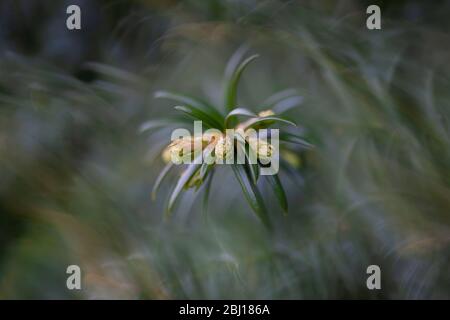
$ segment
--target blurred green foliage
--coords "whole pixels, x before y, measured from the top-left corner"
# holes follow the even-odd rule
[[[382,1],[382,31],[370,31],[365,28],[365,8],[370,1],[198,1],[74,1],[82,7],[83,30],[74,33],[65,29],[65,4],[52,1],[5,1],[0,6],[0,298],[262,298],[270,299],[343,298],[450,298],[450,83],[448,58],[449,46],[448,1]],[[271,234],[252,215],[232,175],[219,171],[209,193],[211,198],[206,222],[201,215],[201,205],[185,196],[170,222],[161,219],[170,190],[162,186],[160,192],[167,197],[152,203],[149,192],[163,164],[158,153],[170,140],[170,131],[159,136],[140,135],[138,129],[144,120],[172,114],[171,102],[153,99],[155,90],[170,89],[219,101],[225,60],[243,43],[262,56],[241,79],[238,102],[257,111],[265,108],[257,104],[272,93],[291,86],[304,96],[303,105],[290,113],[316,148],[299,154],[302,161],[298,171],[282,176],[291,210],[285,218],[269,190],[262,190],[275,226]],[[68,264],[81,265],[83,278],[81,291],[68,291],[65,285]],[[369,291],[366,287],[366,268],[373,263],[382,267],[382,290]]]

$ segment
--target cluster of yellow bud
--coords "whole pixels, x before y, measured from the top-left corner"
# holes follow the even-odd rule
[[[226,160],[233,156],[234,148],[234,142],[232,136],[231,136],[217,132],[218,133],[205,133],[199,136],[186,136],[175,140],[171,143],[163,150],[162,155],[163,160],[167,163],[173,161],[178,164],[183,162],[188,159],[192,161],[194,156],[205,150],[205,148],[209,146],[211,150],[214,149],[214,156],[221,161]],[[250,135],[250,130],[245,130],[246,126],[246,121],[237,126],[235,132],[245,139],[256,152],[259,159],[265,161],[269,161],[274,152],[274,147],[265,140],[257,138],[256,134]],[[274,115],[273,110],[266,110],[258,113],[258,117],[268,117]]]
[[[234,145],[233,141],[230,137],[226,136],[220,137],[215,147],[215,156],[220,160],[224,160],[230,158],[232,155],[234,151]]]
[[[192,158],[197,152],[202,150],[205,145],[206,141],[202,136],[196,137],[186,136],[175,140],[166,147],[162,153],[162,158],[166,163],[172,161],[177,162],[175,163],[180,163],[188,157],[192,160]]]
[[[177,139],[173,141],[163,150],[162,155],[163,160],[167,163],[173,161],[176,163],[180,163],[188,157],[188,159],[193,160],[194,155],[196,155],[204,150],[204,148],[211,144],[216,144],[219,139],[219,135],[210,133],[206,133],[200,136],[187,136]]]
[[[265,140],[256,138],[250,138],[248,141],[250,146],[255,150],[259,160],[266,161],[270,161],[274,153],[274,149],[273,145],[269,143]]]
[[[275,114],[272,110],[268,109],[269,110],[265,110],[258,113],[258,116],[261,117],[265,117],[274,116]]]

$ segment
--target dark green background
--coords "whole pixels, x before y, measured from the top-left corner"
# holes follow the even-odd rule
[[[450,154],[449,1],[378,1],[382,11],[382,31],[370,31],[365,28],[365,8],[374,1],[71,1],[3,0],[0,4],[0,298],[259,298],[263,299],[344,298],[426,299],[450,297]],[[241,44],[249,44],[251,53],[259,53],[261,57],[244,75],[239,91],[239,102],[255,110],[261,110],[260,103],[274,91],[295,87],[304,97],[304,103],[291,114],[316,149],[300,153],[302,185],[294,184],[285,173],[281,177],[286,186],[291,210],[284,218],[268,190],[264,194],[277,230],[271,235],[254,217],[231,174],[222,169],[212,187],[208,223],[201,218],[199,202],[188,193],[170,222],[161,220],[170,185],[164,185],[156,203],[149,196],[154,181],[163,164],[157,153],[171,138],[138,133],[138,128],[144,121],[173,113],[171,102],[152,99],[152,92],[161,89],[176,90],[217,101],[226,60]],[[79,264],[83,272],[83,291],[65,289],[67,265]],[[65,26],[67,5],[78,3],[82,11],[82,31],[68,31]],[[382,291],[369,291],[366,287],[366,267],[372,263],[382,267]]]

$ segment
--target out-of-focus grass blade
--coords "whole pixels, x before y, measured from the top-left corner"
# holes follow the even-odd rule
[[[276,114],[280,114],[286,112],[291,109],[295,107],[300,105],[303,101],[303,97],[301,96],[291,96],[293,97],[286,98],[280,101],[273,105],[272,109]]]
[[[150,120],[145,122],[140,125],[138,132],[141,133],[154,129],[156,129],[162,127],[166,127],[172,125],[181,124],[186,122],[186,119],[181,117],[177,118],[173,117],[175,118],[170,118],[158,119]]]
[[[140,77],[132,73],[122,69],[105,64],[96,62],[89,62],[85,64],[85,66],[92,70],[107,76],[121,80],[129,82],[138,83],[143,83],[143,79]]]
[[[175,92],[161,90],[154,93],[154,98],[163,98],[173,100],[182,104],[194,107],[202,110],[209,113],[217,122],[223,122],[223,117],[218,110],[205,101],[183,94]]]
[[[162,182],[170,170],[172,168],[173,164],[172,162],[169,162],[163,169],[158,176],[156,180],[152,190],[151,197],[153,201],[156,199],[156,194],[159,187]]]
[[[265,100],[262,104],[265,108],[269,108],[277,114],[280,114],[285,112],[296,106],[300,105],[303,101],[303,97],[298,94],[297,90],[293,89],[288,89],[277,93],[271,96]]]
[[[237,102],[237,87],[242,74],[245,69],[249,64],[251,62],[256,59],[259,55],[253,55],[246,59],[239,65],[237,67],[231,75],[230,78],[225,80],[226,81],[225,85],[226,85],[224,93],[225,95],[225,109],[229,111],[236,106]]]
[[[253,127],[257,125],[263,125],[263,124],[268,122],[271,123],[276,122],[280,122],[295,126],[297,126],[295,123],[289,120],[278,117],[272,116],[268,116],[270,117],[266,117],[254,118],[250,120],[245,129],[247,129]]]
[[[277,174],[274,175],[266,175],[265,177],[269,183],[273,190],[278,200],[278,201],[284,212],[286,214],[288,210],[288,204],[285,192],[281,182]]]
[[[205,112],[199,109],[192,106],[176,106],[175,109],[177,110],[185,113],[194,119],[202,121],[204,125],[210,128],[222,129],[223,127],[222,123],[218,122]]]
[[[315,146],[306,141],[301,137],[291,133],[285,132],[281,132],[279,136],[280,140],[285,142],[292,143],[300,145],[305,148],[310,149],[311,149]]]
[[[225,128],[227,128],[228,122],[233,118],[237,116],[242,116],[257,117],[257,115],[253,112],[245,108],[237,108],[235,109],[234,109],[230,112],[228,114],[225,119]]]
[[[299,172],[299,171],[292,167],[287,161],[282,158],[280,158],[280,167],[288,173],[287,176],[295,185],[299,188],[303,187],[304,181],[302,176]]]
[[[208,210],[209,198],[211,187],[213,177],[214,173],[214,170],[211,170],[210,174],[207,176],[207,180],[205,184],[205,191],[203,196],[202,211],[204,219],[207,220],[208,216]]]
[[[290,88],[291,89],[286,89],[278,92],[272,95],[265,100],[263,101],[262,105],[266,108],[271,107],[277,103],[278,102],[290,97],[298,95],[298,93],[296,89]]]
[[[252,182],[247,173],[244,165],[236,164],[231,164],[232,168],[235,175],[243,191],[245,197],[247,201],[251,207],[260,219],[265,225],[265,226],[270,228],[271,226],[264,203],[261,196],[259,191],[256,185]]]
[[[171,195],[168,203],[167,212],[168,216],[171,212],[173,207],[180,193],[183,189],[186,184],[197,171],[200,167],[200,164],[197,164],[193,163],[188,165],[187,169],[183,173],[179,179]]]
[[[178,93],[167,91],[160,90],[155,92],[154,95],[155,98],[164,98],[176,101],[185,104],[191,105],[199,108],[204,107],[203,103],[200,101],[192,97]]]

